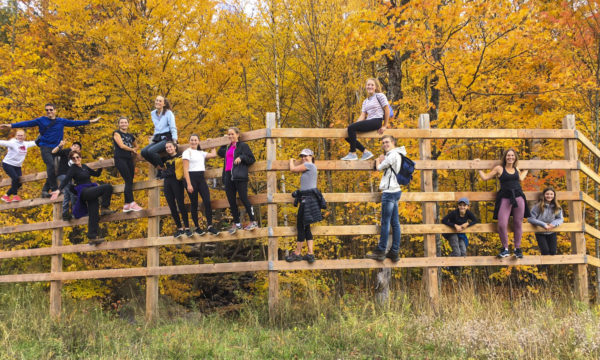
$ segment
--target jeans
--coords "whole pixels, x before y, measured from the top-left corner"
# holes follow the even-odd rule
[[[357,148],[362,152],[366,151],[364,147],[357,139],[357,132],[366,132],[380,129],[382,125],[383,119],[381,118],[375,118],[373,119],[359,121],[350,125],[347,130],[348,132],[348,138],[344,139],[350,144],[350,152],[355,152]]]
[[[451,256],[456,257],[462,256],[466,256],[466,244],[464,240],[460,238],[459,238],[458,234],[452,234],[448,235],[448,240],[452,249],[452,253]]]
[[[381,229],[380,238],[378,246],[378,250],[385,252],[387,248],[390,224],[392,228],[392,244],[390,252],[395,253],[399,252],[401,233],[398,209],[398,202],[401,196],[401,191],[391,193],[387,192],[382,192],[381,209],[382,213],[381,220]]]
[[[57,189],[56,172],[55,173],[54,157],[52,153],[52,147],[40,146],[40,150],[42,159],[46,166],[47,178],[45,183],[43,186],[42,190],[45,191],[51,192]]]
[[[68,214],[70,209],[70,204],[74,201],[76,200],[76,196],[74,192],[73,191],[73,184],[69,184],[64,187],[63,193],[62,212],[63,216],[64,215]],[[64,175],[59,175],[56,179],[62,183],[62,182],[66,176],[66,174],[62,174]]]
[[[141,152],[142,157],[156,167],[163,166],[164,163],[162,158],[160,157],[159,153],[165,151],[167,140],[163,140],[155,143],[154,142],[143,148]]]
[[[22,185],[20,181],[20,178],[22,175],[21,167],[14,166],[6,163],[2,162],[2,166],[7,175],[11,178],[11,185],[10,189],[6,193],[6,195],[17,195],[17,191]]]

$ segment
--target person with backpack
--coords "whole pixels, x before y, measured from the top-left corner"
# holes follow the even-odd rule
[[[357,133],[377,130],[380,135],[388,128],[391,115],[391,108],[386,97],[381,91],[381,85],[378,79],[374,78],[368,78],[365,86],[367,97],[363,102],[360,116],[356,122],[347,127],[348,136],[345,140],[350,144],[350,150],[348,154],[340,159],[348,161],[358,160],[356,153],[356,149],[360,150],[363,154],[360,160],[367,160],[373,157],[373,154],[364,147],[357,139]]]
[[[164,160],[165,168],[163,171],[164,183],[163,191],[172,216],[177,228],[173,236],[178,239],[185,235],[189,237],[193,236],[192,232],[189,228],[189,222],[187,210],[184,200],[183,170],[180,178],[178,179],[177,162],[182,160],[177,153],[177,145],[172,141],[166,141],[165,148],[168,157]]]
[[[167,141],[177,142],[178,135],[175,121],[175,117],[172,111],[170,102],[162,96],[157,96],[155,100],[155,109],[151,113],[151,117],[154,127],[153,135],[150,139],[149,145],[143,148],[141,152],[141,156],[153,165],[158,171],[157,178],[163,178],[164,162],[160,155],[165,149]]]
[[[36,145],[35,141],[25,141],[25,132],[22,130],[17,130],[15,137],[9,140],[0,140],[0,146],[7,147],[7,152],[2,162],[2,166],[7,175],[11,178],[11,186],[7,192],[0,199],[5,202],[17,202],[22,200],[17,193],[19,188],[22,186],[20,179],[22,175],[22,170],[21,168],[27,154],[27,149]]]
[[[77,141],[73,142],[70,148],[63,149],[65,142],[64,140],[59,143],[59,145],[52,150],[53,156],[58,159],[57,177],[57,181],[62,183],[72,163],[69,156],[72,150],[81,153],[82,147],[81,143]],[[62,215],[62,220],[67,221],[72,219],[70,208],[76,198],[72,183],[68,183],[63,190]]]
[[[381,140],[384,154],[379,156],[375,161],[376,169],[383,172],[379,188],[382,192],[381,203],[381,229],[379,242],[377,247],[370,253],[366,255],[367,258],[382,261],[387,257],[393,262],[399,262],[399,251],[401,236],[398,208],[398,203],[401,196],[401,189],[397,175],[401,172],[402,164],[406,151],[404,146],[396,147],[396,139],[390,135],[384,135]],[[390,249],[386,255],[390,225],[392,229],[392,244]]]
[[[35,140],[36,144],[40,149],[42,159],[46,166],[47,179],[42,189],[42,198],[46,198],[51,197],[49,193],[57,189],[57,182],[54,163],[54,158],[52,154],[52,149],[59,145],[64,135],[64,126],[73,127],[87,125],[98,121],[101,117],[90,120],[76,121],[57,117],[55,105],[51,103],[45,105],[46,115],[32,120],[20,122],[12,124],[0,124],[0,127],[17,128],[33,127],[37,126],[39,130],[39,137]]]
[[[137,152],[137,145],[135,136],[128,131],[129,127],[129,120],[125,117],[121,116],[118,120],[118,129],[113,132],[114,164],[124,180],[124,201],[123,212],[140,211],[144,209],[134,201],[133,190],[133,181],[135,173],[135,164]]]
[[[535,235],[541,255],[557,255],[557,233],[550,231],[562,224],[564,222],[562,209],[556,199],[555,191],[552,187],[548,187],[543,191],[538,203],[534,205],[530,212],[531,212],[531,216],[528,218],[528,222],[534,225],[541,227],[548,231],[536,232]]]
[[[469,210],[470,202],[468,198],[464,197],[458,199],[457,208],[447,214],[441,221],[444,224],[452,228],[456,232],[442,234],[448,241],[452,249],[451,257],[466,256],[466,248],[468,244],[468,239],[466,235],[463,231],[467,228],[480,222],[475,215]]]

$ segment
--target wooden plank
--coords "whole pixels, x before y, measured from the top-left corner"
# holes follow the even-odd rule
[[[278,260],[278,238],[272,235],[272,229],[278,226],[278,218],[277,205],[273,203],[267,204],[267,220],[269,232],[268,243],[268,253],[267,257],[269,265]],[[268,281],[269,289],[268,300],[269,316],[271,321],[275,320],[278,314],[279,294],[279,275],[277,271],[273,270],[269,270],[268,275]],[[266,173],[267,187],[267,199],[272,198],[277,191],[277,176],[276,172],[270,171]],[[270,138],[266,140],[266,151],[267,167],[276,160],[277,154],[277,150],[276,143],[274,138]],[[270,132],[276,129],[276,113],[266,113],[266,127]]]
[[[54,318],[60,318],[62,305],[62,296],[61,298],[62,285],[62,281],[51,281],[50,286],[50,315]],[[63,260],[62,255],[58,254],[51,257],[51,273],[54,274],[62,272]],[[58,228],[53,230],[52,239],[52,248],[56,248],[62,246],[63,234],[63,228]],[[55,203],[53,206],[53,220],[59,220],[62,215],[62,203]]]
[[[600,267],[600,259],[596,257],[588,255],[586,258],[588,264],[596,267]]]
[[[146,276],[146,321],[151,322],[158,318],[159,283],[159,276]],[[155,268],[160,266],[160,248],[157,246],[152,246],[147,249],[147,268]],[[147,237],[152,238],[160,236],[160,216],[148,217],[148,228]],[[160,193],[159,188],[158,186],[148,191],[148,209],[155,209],[160,207]],[[150,173],[152,177],[157,173],[154,167],[150,166]]]
[[[585,233],[596,238],[596,239],[600,239],[600,230],[599,230],[588,224],[585,224]]]
[[[582,198],[583,202],[590,206],[596,210],[600,211],[600,202],[597,201],[590,196],[585,193],[582,192]]]
[[[600,158],[600,149],[597,148],[584,134],[577,130],[576,134],[577,138],[585,148],[586,148],[593,154],[597,157]]]
[[[579,167],[582,172],[587,176],[598,184],[600,184],[600,175],[595,172],[590,168],[588,166],[581,162],[579,162]]]

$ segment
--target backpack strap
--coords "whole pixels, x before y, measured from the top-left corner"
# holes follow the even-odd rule
[[[385,107],[382,105],[381,100],[380,100],[378,95],[383,93],[375,93],[375,96],[382,109],[384,113],[384,121],[385,119]]]

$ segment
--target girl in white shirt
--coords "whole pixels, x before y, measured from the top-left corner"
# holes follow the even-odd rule
[[[35,141],[25,141],[25,132],[22,130],[17,130],[15,138],[8,140],[0,140],[0,146],[4,146],[8,149],[7,153],[2,162],[2,166],[7,175],[12,179],[11,188],[0,199],[6,202],[19,201],[23,200],[16,194],[21,185],[20,178],[22,175],[21,167],[27,154],[27,149],[30,147],[36,146]]]

